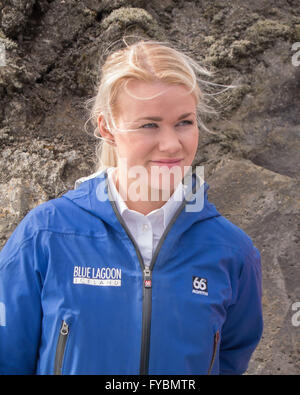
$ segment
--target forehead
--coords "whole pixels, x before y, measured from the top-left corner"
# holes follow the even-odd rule
[[[194,97],[184,85],[173,85],[160,82],[154,82],[152,83],[134,80],[131,80],[123,90],[119,93],[117,105],[119,118],[130,121],[137,117],[149,116],[150,115],[164,118],[168,116],[170,117],[180,115],[184,113],[195,112],[196,102]]]

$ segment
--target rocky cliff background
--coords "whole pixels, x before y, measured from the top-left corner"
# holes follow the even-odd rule
[[[98,72],[98,65],[102,58],[124,34],[169,41],[215,71],[214,81],[225,84],[236,83],[239,87],[218,96],[218,116],[207,119],[207,124],[216,134],[202,133],[195,163],[205,165],[205,179],[210,184],[209,198],[223,215],[246,231],[261,252],[263,272],[263,302],[265,325],[263,338],[249,365],[248,374],[300,374],[299,352],[300,328],[293,309],[300,300],[300,182],[300,56],[292,45],[300,41],[300,0],[212,0],[154,0],[150,1],[136,0],[0,0],[0,51],[5,49],[5,64],[0,65],[0,140],[1,148],[0,169],[0,248],[28,211],[42,202],[59,196],[73,187],[76,179],[94,172],[96,140],[83,129],[88,115],[83,102],[93,95]]]

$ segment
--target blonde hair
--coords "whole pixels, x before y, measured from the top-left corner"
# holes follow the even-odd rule
[[[106,122],[107,127],[111,130],[110,125],[115,126],[117,100],[118,94],[122,89],[126,88],[127,83],[132,79],[147,82],[155,82],[159,81],[168,84],[180,84],[187,87],[196,100],[197,116],[198,126],[210,133],[214,133],[206,127],[201,117],[206,114],[217,114],[217,111],[206,102],[209,95],[215,95],[207,92],[208,88],[217,86],[226,87],[220,93],[235,86],[218,84],[201,79],[200,76],[204,76],[208,77],[212,76],[213,72],[202,66],[185,53],[176,49],[172,48],[170,44],[166,45],[162,42],[150,40],[145,41],[144,39],[128,45],[123,37],[125,48],[120,49],[112,53],[108,56],[101,69],[101,78],[97,88],[97,95],[91,99],[87,100],[87,104],[92,103],[92,107],[90,111],[90,116],[86,123],[91,121],[94,129],[93,132],[95,136],[101,140],[96,148],[96,172],[100,172],[105,168],[117,166],[117,156],[115,147],[100,136],[97,121],[100,114],[102,114]]]

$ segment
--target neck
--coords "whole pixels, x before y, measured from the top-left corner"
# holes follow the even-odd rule
[[[118,168],[113,172],[112,176],[117,190],[123,199],[129,209],[142,213],[144,215],[146,215],[153,211],[162,207],[167,201],[174,192],[174,188],[170,190],[170,193],[148,187],[144,194],[140,193],[138,194],[140,187],[134,188],[135,183],[137,183],[136,179],[125,179],[119,176]],[[135,191],[137,195],[133,200],[130,195]]]

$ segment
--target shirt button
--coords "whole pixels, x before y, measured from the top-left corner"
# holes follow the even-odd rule
[[[143,231],[147,231],[149,229],[149,225],[147,224],[143,224],[142,227]]]

